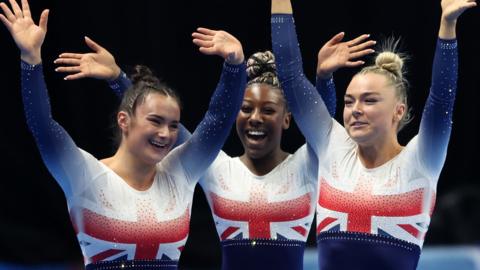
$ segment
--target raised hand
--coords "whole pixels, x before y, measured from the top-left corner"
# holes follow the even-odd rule
[[[120,75],[121,71],[117,64],[116,64],[114,56],[104,48],[86,36],[85,41],[88,47],[94,51],[90,53],[62,53],[54,62],[55,64],[62,65],[55,69],[58,72],[72,73],[64,78],[66,80],[74,80],[88,77],[89,78],[93,78],[107,80],[114,80]]]
[[[477,4],[475,0],[443,0],[441,1],[442,11],[442,19],[443,19],[450,22],[457,20],[460,15],[466,10],[470,8],[475,7]]]
[[[48,10],[44,10],[41,14],[39,22],[39,26],[35,24],[32,19],[29,5],[27,0],[22,0],[22,9],[15,0],[9,0],[11,6],[11,10],[4,2],[0,3],[0,7],[3,11],[4,14],[0,14],[0,19],[7,28],[21,52],[21,59],[30,64],[39,64],[41,61],[41,49],[47,30]]]
[[[199,50],[203,53],[209,55],[218,55],[224,58],[227,63],[234,64],[239,64],[243,62],[244,58],[243,49],[241,44],[235,37],[228,33],[224,31],[218,30],[220,31],[203,28],[198,28],[197,31],[192,34],[193,39],[193,43],[199,46]]]
[[[456,39],[456,23],[458,18],[464,11],[477,5],[475,0],[441,0],[442,13],[439,32],[439,37],[443,39]]]
[[[355,59],[359,58],[374,52],[374,50],[369,48],[377,43],[372,40],[364,41],[369,38],[369,35],[364,34],[350,41],[342,42],[345,34],[341,32],[328,41],[320,50],[318,54],[317,71],[317,77],[325,79],[331,77],[333,72],[343,67],[356,67],[365,63],[359,60],[355,61]]]

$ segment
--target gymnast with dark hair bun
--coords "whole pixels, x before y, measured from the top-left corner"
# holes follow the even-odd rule
[[[313,85],[305,79],[292,13],[291,0],[272,0],[272,46],[277,58],[279,77],[290,108],[301,131],[317,156],[319,177],[317,215],[317,238],[320,269],[415,269],[417,265],[434,206],[438,179],[445,160],[452,126],[452,115],[456,91],[458,61],[457,56],[456,24],[458,17],[466,10],[477,5],[473,0],[441,0],[442,13],[432,72],[432,83],[422,116],[418,134],[404,147],[398,141],[397,134],[410,119],[407,98],[407,85],[403,57],[395,49],[396,42],[392,42],[376,56],[374,64],[364,68],[351,79],[344,95],[343,126],[329,116],[326,104]],[[333,65],[324,73],[323,80],[332,81],[331,75],[339,68]],[[348,44],[347,50],[356,48]]]
[[[293,154],[282,151],[281,144],[282,132],[289,127],[291,118],[277,75],[274,55],[269,51],[254,53],[247,61],[247,73],[249,78],[241,108],[237,116],[236,124],[237,134],[244,148],[244,154],[239,157],[231,157],[222,151],[200,182],[210,205],[222,247],[222,269],[303,269],[303,254],[307,237],[313,218],[316,201],[317,169],[316,157],[310,147],[304,145]],[[93,50],[89,53],[62,53],[55,63],[61,65],[56,71],[71,73],[65,77],[67,80],[87,77],[108,80],[111,87],[120,95],[129,81],[117,65],[113,56],[105,49],[87,37],[86,44]],[[375,43],[371,41],[365,41],[368,37],[364,35],[349,42],[359,46],[359,50],[345,54],[344,62],[334,60],[333,64],[340,66],[349,66],[350,60],[374,52],[369,47]],[[323,46],[319,53],[319,72],[323,72],[325,64],[322,58],[335,52],[344,45],[336,37]],[[330,112],[334,115],[336,98],[333,84],[326,84],[321,79],[317,80],[323,98],[332,102],[328,103]],[[212,35],[221,32],[202,28],[201,32],[193,33],[194,41],[202,51],[208,48]]]
[[[205,116],[193,134],[184,144],[170,151],[177,138],[180,115],[180,103],[174,91],[163,84],[145,68],[139,68],[130,87],[124,94],[117,116],[117,122],[121,135],[120,145],[112,157],[100,160],[77,147],[66,131],[52,118],[47,91],[43,76],[41,49],[47,30],[48,10],[43,11],[38,26],[33,22],[27,0],[22,0],[22,7],[12,0],[10,9],[5,3],[0,3],[3,13],[0,18],[11,34],[21,52],[22,94],[27,124],[33,135],[44,163],[65,193],[69,211],[85,261],[86,269],[177,269],[178,261],[188,236],[192,198],[195,185],[216,157],[228,135],[240,106],[244,91],[246,78],[243,51],[240,42],[226,33],[211,36],[211,46],[203,53],[217,55],[225,59],[222,74]]]

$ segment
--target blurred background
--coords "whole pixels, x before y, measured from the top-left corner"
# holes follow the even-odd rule
[[[270,1],[247,0],[239,1],[206,0],[202,1],[150,1],[140,0],[128,2],[108,0],[97,1],[89,0],[77,1],[31,0],[30,4],[36,23],[42,9],[50,9],[48,32],[43,48],[43,64],[54,117],[72,136],[77,145],[100,159],[113,154],[113,118],[119,102],[105,82],[92,79],[64,82],[62,74],[55,74],[53,60],[62,52],[88,52],[82,37],[87,35],[113,53],[119,65],[127,72],[134,64],[144,64],[154,69],[158,75],[179,92],[183,102],[182,123],[192,131],[202,118],[220,74],[222,60],[218,57],[201,55],[191,41],[191,33],[199,26],[227,30],[242,42],[246,56],[260,50],[270,49]],[[33,139],[26,126],[21,102],[19,52],[4,26],[0,30],[0,80],[1,84],[0,123],[0,219],[0,269],[19,269],[31,267],[38,269],[65,269],[65,264],[76,270],[82,264],[82,256],[71,225],[63,192],[44,167]],[[480,61],[478,37],[480,22],[480,11],[478,7],[463,14],[457,25],[460,64],[457,97],[454,113],[454,125],[447,158],[439,183],[437,201],[419,269],[480,269],[480,188],[478,169],[480,147],[477,129],[479,124],[480,78],[478,68]],[[302,51],[305,73],[314,83],[317,54],[322,45],[336,33],[345,30],[347,40],[367,32],[377,41],[392,35],[402,38],[402,50],[410,55],[407,77],[411,83],[410,100],[415,116],[412,123],[400,133],[400,142],[405,145],[417,132],[422,110],[430,85],[431,68],[441,12],[440,0],[360,1],[337,0],[333,1],[293,1],[297,30]],[[197,187],[192,214],[190,236],[180,261],[181,269],[220,269],[221,253],[211,214],[201,189]],[[338,101],[336,118],[341,122],[344,90],[355,70],[341,70],[335,74]],[[305,141],[294,125],[284,135],[283,148],[292,153]],[[312,229],[305,261],[306,269],[315,269],[315,237]],[[233,156],[243,153],[234,129],[223,150]],[[459,259],[445,262],[446,257]]]

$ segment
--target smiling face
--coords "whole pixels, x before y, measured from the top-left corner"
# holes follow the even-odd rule
[[[405,105],[397,98],[395,90],[393,86],[389,85],[387,78],[383,75],[373,73],[357,74],[349,84],[345,96],[345,104],[343,116],[344,120],[344,125],[350,137],[360,145],[372,145],[379,141],[383,141],[390,136],[396,136],[399,122],[402,118],[405,112]]]
[[[237,117],[236,124],[237,133],[243,145],[246,155],[252,159],[258,159],[263,157],[276,151],[280,151],[280,143],[283,130],[289,128],[290,118],[290,113],[288,113],[284,99],[281,91],[266,84],[252,84],[246,89],[244,99],[239,113]]]
[[[164,158],[177,140],[180,117],[180,106],[174,98],[156,93],[150,93],[145,98],[142,103],[136,107],[133,116],[123,111],[119,112],[118,117],[118,123],[122,131],[122,142],[131,154],[145,163],[153,166]]]

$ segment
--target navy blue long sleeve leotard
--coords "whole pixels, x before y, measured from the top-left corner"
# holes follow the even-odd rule
[[[418,262],[420,252],[429,224],[435,201],[437,183],[445,158],[451,131],[453,106],[455,97],[457,74],[457,40],[438,40],[432,71],[432,86],[422,116],[419,132],[403,149],[396,157],[376,168],[365,168],[358,158],[357,145],[348,135],[344,128],[331,117],[321,97],[303,74],[302,63],[292,14],[273,14],[272,19],[272,39],[274,52],[277,58],[279,76],[291,110],[302,132],[317,153],[319,161],[319,180],[317,214],[317,238],[320,269],[415,269]]]
[[[242,100],[246,82],[245,65],[224,65],[220,81],[212,97],[207,113],[190,138],[184,143],[168,153],[157,165],[157,171],[151,187],[143,191],[136,190],[127,184],[123,179],[107,166],[88,153],[78,148],[67,133],[52,117],[41,65],[32,66],[22,62],[22,93],[27,123],[35,139],[45,165],[60,185],[65,193],[70,214],[85,261],[86,269],[177,269],[178,260],[188,237],[191,206],[195,184],[216,157],[224,142],[236,117]]]

